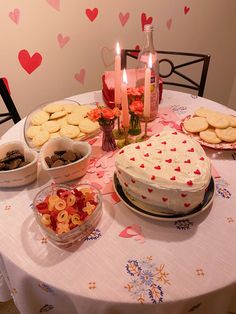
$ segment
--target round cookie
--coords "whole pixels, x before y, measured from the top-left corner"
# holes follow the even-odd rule
[[[51,120],[44,122],[42,125],[42,130],[45,130],[49,132],[49,133],[53,133],[58,131],[60,128],[60,124],[56,121]]]
[[[236,127],[236,116],[228,115],[227,114],[226,118],[229,122],[229,126],[234,127]]]
[[[68,124],[67,121],[67,116],[65,116],[61,118],[54,120],[57,121],[59,123],[60,127],[63,125]]]
[[[61,111],[63,109],[63,105],[59,103],[55,102],[56,103],[50,103],[43,107],[43,110],[49,113],[54,113],[58,111]]]
[[[229,126],[229,122],[227,118],[226,119],[225,115],[221,114],[211,114],[206,117],[206,119],[209,124],[210,125],[216,128],[220,128],[223,129],[228,127]]]
[[[84,118],[87,114],[92,108],[92,107],[85,105],[80,105],[75,107],[74,108],[72,111],[72,113],[76,112],[80,113]]]
[[[184,127],[186,131],[194,133],[196,132],[200,132],[206,130],[208,128],[208,124],[206,120],[206,118],[202,117],[194,117],[184,121]]]
[[[63,125],[60,130],[60,135],[66,137],[72,138],[76,138],[79,135],[80,131],[79,127],[78,126],[70,125]]]
[[[214,129],[210,128],[204,131],[201,131],[199,134],[200,138],[207,143],[214,144],[219,144],[222,140],[219,138],[217,136]]]
[[[50,133],[50,138],[55,138],[60,137],[60,132],[56,132],[54,133]]]
[[[94,122],[87,118],[84,119],[80,122],[79,127],[81,131],[81,132],[86,133],[91,133],[97,130],[98,128],[99,130],[99,124],[98,122]]]
[[[195,111],[194,115],[201,117],[207,117],[207,115],[212,114],[210,113],[214,112],[204,107],[200,107]]]
[[[26,136],[31,139],[41,130],[41,126],[39,125],[33,125],[29,127],[26,131]]]
[[[49,136],[50,136],[48,131],[42,130],[40,131],[33,137],[32,142],[34,146],[38,147],[43,145],[49,138]]]
[[[67,111],[63,110],[55,112],[50,115],[50,120],[57,119],[63,117],[67,115]]]
[[[37,112],[33,115],[31,119],[31,123],[34,125],[40,125],[49,120],[49,114],[47,112],[43,111],[39,111]]]
[[[67,103],[63,104],[63,111],[64,109],[67,113],[71,113],[78,105],[72,102],[71,104]]]
[[[216,128],[215,131],[217,136],[222,140],[226,142],[227,142],[231,143],[236,141],[236,128],[230,127],[223,129]]]
[[[74,112],[72,113],[67,116],[67,120],[68,124],[73,125],[77,125],[77,127],[84,118],[83,115],[79,112]]]

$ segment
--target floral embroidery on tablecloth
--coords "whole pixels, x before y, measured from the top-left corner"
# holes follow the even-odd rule
[[[4,210],[6,210],[6,211],[11,209],[11,205],[5,205]]]
[[[41,308],[40,309],[40,313],[47,312],[48,312],[54,309],[54,306],[52,305],[46,304]]]
[[[101,231],[97,228],[95,229],[94,229],[92,233],[84,239],[86,240],[84,241],[95,240],[96,240],[102,236]]]
[[[171,105],[171,109],[174,113],[179,114],[181,115],[186,114],[187,110],[187,107],[186,106],[176,105]]]
[[[230,198],[232,194],[231,193],[228,188],[229,184],[222,178],[215,178],[216,192],[216,196],[221,197],[228,199]]]
[[[192,225],[193,227],[193,222],[188,219],[182,219],[184,220],[179,220],[174,222],[175,227],[180,230],[187,230],[191,229]]]
[[[42,282],[38,284],[39,288],[40,288],[44,291],[48,293],[50,293],[55,294],[54,290],[48,285],[44,283],[43,284]]]
[[[163,302],[164,293],[162,285],[170,284],[169,275],[165,270],[165,264],[156,265],[152,262],[152,258],[148,257],[149,258],[138,260],[129,260],[125,267],[127,272],[131,277],[130,281],[124,286],[135,300],[136,299],[139,303],[154,303],[154,304]]]
[[[92,290],[96,289],[96,282],[89,282],[88,285],[90,290]]]

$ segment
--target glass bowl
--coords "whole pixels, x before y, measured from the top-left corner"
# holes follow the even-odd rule
[[[33,209],[36,220],[43,232],[48,238],[52,242],[58,246],[62,246],[67,247],[79,241],[83,241],[95,228],[100,220],[102,212],[102,196],[99,190],[94,186],[89,184],[81,183],[72,188],[68,185],[60,185],[52,184],[39,191],[35,197],[33,203]]]

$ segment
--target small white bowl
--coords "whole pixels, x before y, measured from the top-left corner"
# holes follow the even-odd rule
[[[53,179],[55,183],[62,183],[74,180],[79,178],[85,175],[87,170],[92,150],[91,145],[86,142],[78,141],[74,141],[68,138],[61,138],[57,137],[59,138],[54,138],[49,140],[46,144],[44,144],[40,151],[40,158],[41,164],[43,169],[48,172],[49,176]],[[60,150],[70,150],[77,153],[80,153],[83,157],[77,161],[74,162],[67,165],[51,168],[46,163],[45,159],[47,156],[51,157],[54,153],[54,152]]]
[[[0,187],[3,188],[17,187],[26,185],[31,183],[37,179],[37,163],[38,153],[28,148],[23,142],[19,141],[13,141],[0,145],[0,159],[5,158],[7,151],[18,150],[25,156],[25,160],[30,163],[20,168],[14,169],[12,170],[0,171]]]

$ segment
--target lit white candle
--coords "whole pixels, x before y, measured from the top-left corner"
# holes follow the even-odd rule
[[[127,79],[127,75],[125,69],[123,71],[123,81],[121,86],[122,96],[121,101],[122,99],[122,121],[123,127],[128,128],[129,126],[129,109],[128,105],[127,88],[128,81]]]
[[[149,56],[147,69],[146,67],[145,72],[145,81],[144,98],[144,110],[143,115],[145,118],[149,118],[150,116],[150,98],[151,94],[150,85],[151,74],[152,62],[152,56],[150,52]]]
[[[118,42],[117,41],[116,48],[115,65],[115,95],[114,99],[115,103],[115,106],[119,106],[121,103],[121,61],[120,50],[120,46]]]

